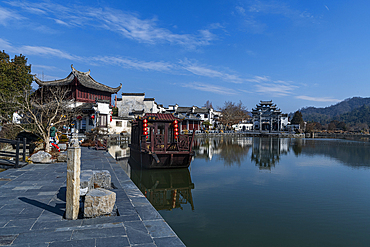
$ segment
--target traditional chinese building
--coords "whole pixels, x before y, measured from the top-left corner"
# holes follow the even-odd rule
[[[261,101],[256,107],[252,109],[252,119],[254,127],[254,130],[265,131],[280,131],[285,130],[285,128],[288,124],[288,118],[287,114],[282,114],[281,110],[275,104],[270,101]]]
[[[68,87],[70,90],[70,98],[75,100],[75,104],[74,107],[80,107],[83,114],[76,116],[75,123],[75,127],[82,132],[90,130],[95,127],[101,127],[108,130],[112,122],[113,122],[111,106],[111,98],[112,94],[116,94],[121,88],[122,84],[115,88],[110,87],[98,82],[91,77],[90,70],[87,72],[82,72],[77,70],[71,65],[72,72],[65,78],[51,81],[42,81],[34,75],[34,80],[39,86],[38,90],[43,98],[43,87]]]

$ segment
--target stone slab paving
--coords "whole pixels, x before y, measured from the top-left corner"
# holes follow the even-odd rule
[[[81,170],[109,170],[111,174],[113,183],[116,189],[112,189],[117,195],[116,206],[120,216],[73,220],[65,220],[63,216],[65,212],[66,163],[46,164],[31,164],[19,169],[9,169],[0,173],[0,246],[26,247],[30,246],[34,247],[85,246],[91,247],[108,246],[185,246],[160,215],[143,195],[121,167],[107,152],[82,147],[81,164]]]

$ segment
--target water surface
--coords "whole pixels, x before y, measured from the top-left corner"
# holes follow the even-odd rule
[[[189,169],[152,171],[131,169],[131,178],[138,186],[187,246],[368,246],[370,242],[370,143],[342,140],[322,140],[263,138],[230,138],[218,137],[206,139],[197,139],[195,150],[197,154]]]

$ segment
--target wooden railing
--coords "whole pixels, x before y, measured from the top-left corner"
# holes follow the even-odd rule
[[[147,151],[153,151],[151,152],[158,151],[191,151],[190,149],[192,141],[194,137],[194,135],[179,135],[178,137],[178,141],[166,143],[165,142],[164,134],[155,134],[152,138],[151,142],[147,142],[146,137],[147,136],[141,136],[141,148]],[[150,145],[153,144],[153,146]]]
[[[14,140],[4,139],[0,138],[0,143],[5,143],[13,145],[16,147],[16,151],[14,152],[8,151],[4,151],[0,150],[0,156],[10,157],[15,158],[15,168],[18,168],[19,166],[19,156],[22,155],[22,159],[24,163],[26,160],[26,138],[23,139],[23,141],[20,141],[20,139]],[[23,144],[22,151],[20,154],[20,145]]]

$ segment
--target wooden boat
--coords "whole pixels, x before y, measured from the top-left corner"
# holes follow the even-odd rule
[[[132,124],[130,154],[131,158],[145,168],[184,168],[189,166],[194,155],[192,148],[195,131],[192,135],[184,134],[179,134],[179,124],[182,120],[170,114],[160,113],[148,113],[141,117],[137,118]]]

